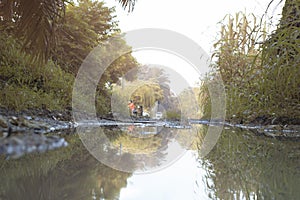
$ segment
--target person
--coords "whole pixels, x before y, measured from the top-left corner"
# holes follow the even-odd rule
[[[130,111],[130,114],[131,116],[136,113],[135,106],[133,102],[132,101],[131,99],[128,104],[128,107]]]
[[[140,117],[144,116],[143,115],[143,106],[138,105],[137,108],[137,115]]]

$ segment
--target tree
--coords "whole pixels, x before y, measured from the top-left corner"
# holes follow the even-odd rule
[[[31,0],[30,3],[26,0],[0,0],[0,24],[2,28],[10,27],[12,33],[23,41],[23,48],[33,55],[37,60],[45,62],[49,58],[52,47],[55,46],[57,26],[59,21],[63,18],[67,3],[73,1],[63,0],[50,0],[46,1],[42,0]],[[129,11],[132,11],[136,0],[118,0],[124,8],[128,8]]]
[[[114,18],[114,9],[106,7],[103,2],[100,2],[88,0],[79,0],[77,5],[67,5],[64,20],[60,22],[59,26],[56,33],[57,45],[51,49],[51,53],[52,59],[62,66],[66,70],[74,74],[76,74],[82,62],[85,58],[92,50],[94,48],[106,39],[110,37],[118,32],[117,23]]]
[[[63,16],[66,4],[66,0],[50,0],[46,1],[40,0],[31,0],[29,4],[27,0],[0,0],[0,19],[1,27],[8,28],[10,32],[22,40],[23,40],[23,49],[25,49],[32,54],[39,60],[46,61],[49,56],[50,51],[51,47],[55,44],[55,33],[57,26],[58,20]]]

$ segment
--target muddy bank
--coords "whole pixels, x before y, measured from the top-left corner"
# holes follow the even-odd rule
[[[234,121],[209,120],[203,120],[205,119],[200,120],[194,119],[189,121],[191,122],[189,123],[196,124],[203,124],[215,126],[223,126],[228,129],[229,128],[237,128],[251,131],[252,132],[256,135],[262,136],[271,137],[279,139],[300,140],[300,125],[293,122],[298,122],[298,120],[292,119],[290,119],[289,123],[285,123],[282,121],[275,124],[274,121],[269,123],[265,121],[258,121],[250,123],[241,123]]]
[[[71,128],[75,127],[71,120],[71,116],[70,112],[66,111],[62,112],[45,110],[31,110],[19,112],[15,112],[4,109],[0,109],[0,132],[5,136],[15,133],[27,132],[40,134],[47,133]]]
[[[76,128],[77,125],[90,126],[104,126],[123,125],[127,125],[134,122],[137,125],[145,125],[162,126],[172,128],[189,128],[189,124],[223,125],[227,127],[246,129],[250,130],[258,135],[264,135],[269,137],[288,138],[300,138],[300,119],[284,117],[270,117],[264,116],[258,117],[248,123],[243,122],[243,120],[231,119],[227,121],[223,122],[216,120],[207,120],[191,119],[183,123],[179,122],[149,120],[140,120],[138,119],[134,120],[116,121],[111,117],[107,116],[101,118],[97,121],[88,121],[80,123],[74,123],[72,119],[72,113],[71,108],[64,111],[51,111],[44,109],[29,110],[18,112],[8,110],[4,108],[0,108],[0,133],[4,138],[11,134],[20,133],[24,132],[29,133],[43,134]]]
[[[8,158],[17,158],[25,154],[37,152],[39,153],[67,146],[67,142],[62,135],[66,132],[69,133],[75,130],[76,127],[81,126],[93,127],[106,126],[127,126],[133,124],[137,126],[156,126],[181,129],[190,128],[190,126],[180,124],[180,123],[150,120],[133,120],[115,121],[109,118],[104,118],[97,120],[87,120],[80,122],[73,122],[70,111],[65,111],[61,112],[57,111],[41,110],[31,110],[19,112],[16,112],[4,109],[0,109],[0,154],[4,155]]]
[[[236,121],[235,119],[231,119],[227,124],[231,126],[244,128],[249,130],[257,135],[264,135],[268,137],[275,137],[279,139],[295,139],[299,140],[300,138],[300,118],[292,118],[285,116],[277,117],[265,115],[264,115],[256,117],[252,120],[245,122],[242,120]]]
[[[133,124],[137,126],[152,126],[181,129],[191,128],[191,124],[201,124],[214,126],[217,125],[223,125],[225,129],[232,128],[237,128],[249,130],[255,134],[280,139],[300,140],[300,124],[298,120],[285,118],[268,121],[268,118],[259,118],[252,123],[247,124],[239,123],[233,121],[229,122],[223,122],[216,120],[206,120],[192,119],[183,123],[178,121],[174,122],[163,120],[141,120],[137,119],[133,120],[117,121],[110,118],[104,118],[94,121],[84,121],[80,123],[76,123],[72,121],[71,110],[62,111],[36,110],[31,110],[19,112],[10,111],[2,108],[0,111],[0,154],[6,155],[8,157],[16,158],[28,153],[39,152],[43,152],[67,146],[68,144],[61,135],[65,131],[75,130],[76,126],[127,126]]]
[[[0,141],[0,154],[5,156],[7,158],[17,158],[25,154],[30,153],[42,153],[46,151],[64,147],[68,145],[64,138],[59,136],[60,132],[58,131],[68,130],[74,128],[74,123],[71,122],[70,113],[67,111],[63,112],[44,110],[31,110],[19,112],[16,112],[1,108],[0,111],[0,132],[1,136]]]

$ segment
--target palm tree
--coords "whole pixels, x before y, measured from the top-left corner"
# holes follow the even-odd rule
[[[2,29],[10,29],[11,33],[12,33],[23,41],[23,45],[24,49],[33,54],[35,58],[41,61],[46,61],[48,57],[51,48],[55,43],[55,31],[58,21],[63,15],[65,8],[66,0],[31,0],[29,3],[28,0],[0,0],[0,20]]]
[[[72,2],[72,0],[25,0],[0,0],[0,29],[3,30],[9,31],[22,40],[24,50],[25,50],[33,55],[33,57],[42,62],[46,61],[49,57],[50,51],[55,44],[55,32],[60,23],[59,24],[60,20],[63,20],[64,12],[67,4]],[[134,6],[136,0],[118,0],[124,9],[128,9],[129,13],[133,10]]]
[[[135,2],[138,0],[118,0],[120,4],[121,4],[124,9],[127,9],[128,7],[128,11],[131,12],[133,11],[135,4]]]

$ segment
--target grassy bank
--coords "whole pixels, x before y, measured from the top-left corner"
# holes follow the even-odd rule
[[[26,109],[43,108],[53,110],[62,110],[70,105],[72,86],[74,80],[74,76],[64,71],[57,65],[53,62],[49,61],[42,66],[37,62],[32,60],[32,58],[21,50],[21,47],[14,38],[4,33],[1,33],[0,38],[0,56],[1,60],[0,65],[0,84],[1,88],[0,95],[0,106],[17,111]]]

